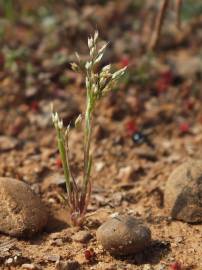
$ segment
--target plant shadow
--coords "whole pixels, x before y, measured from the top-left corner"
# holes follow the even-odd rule
[[[71,226],[65,221],[59,218],[52,215],[49,216],[48,224],[45,228],[45,232],[49,233],[58,232],[59,232]]]
[[[171,251],[169,242],[162,242],[158,240],[153,240],[150,246],[147,247],[144,251],[131,256],[123,257],[114,257],[117,259],[126,261],[128,263],[138,265],[149,264],[154,265],[159,263],[164,256],[165,256]]]
[[[42,244],[49,236],[49,234],[54,233],[60,232],[65,229],[69,227],[70,227],[68,223],[63,220],[60,219],[53,215],[49,215],[48,223],[47,224],[42,233],[35,236],[30,239],[25,239],[31,244]]]

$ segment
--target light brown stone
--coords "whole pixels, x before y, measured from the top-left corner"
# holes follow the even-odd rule
[[[139,220],[133,217],[125,215],[121,215],[116,217],[111,218],[101,225],[97,231],[97,239],[107,251],[114,255],[129,255],[134,254],[141,251],[147,247],[150,243],[151,239],[151,234],[150,229],[146,226]]]
[[[202,222],[202,160],[191,160],[184,163],[175,169],[171,174],[166,184],[164,198],[166,210],[167,212],[172,218],[190,223],[197,223]]]
[[[47,223],[48,215],[45,208],[40,199],[31,189],[28,185],[21,181],[15,179],[4,177],[0,177],[0,232],[13,236],[18,237],[29,237],[41,231]]]

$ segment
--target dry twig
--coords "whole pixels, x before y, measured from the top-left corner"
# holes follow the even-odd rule
[[[181,27],[180,13],[182,5],[182,0],[176,0],[176,24],[178,29],[182,28]]]
[[[169,7],[170,0],[162,0],[160,8],[156,18],[155,25],[149,45],[149,49],[151,50],[155,50],[158,44],[160,37],[163,25],[163,24],[165,20],[166,11],[168,10],[168,5]],[[179,29],[180,29],[181,25],[180,16],[180,12],[182,4],[182,0],[176,0],[176,24]]]
[[[155,26],[151,39],[151,41],[149,45],[149,49],[154,50],[156,47],[158,43],[160,36],[164,19],[168,5],[170,0],[163,0],[161,4],[161,6],[158,14],[156,19]]]

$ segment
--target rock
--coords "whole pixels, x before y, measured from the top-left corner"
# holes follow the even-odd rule
[[[157,270],[166,270],[167,267],[163,264],[159,264],[156,269]]]
[[[120,168],[117,178],[125,182],[128,182],[132,181],[133,177],[133,170],[131,166],[128,166]]]
[[[105,166],[105,163],[101,161],[96,163],[95,164],[95,168],[96,172],[101,172]]]
[[[25,117],[23,118],[19,116],[16,116],[13,120],[12,124],[8,126],[8,134],[14,137],[16,137],[16,135],[17,135],[23,130],[27,123],[27,119]]]
[[[19,266],[21,265],[29,262],[29,258],[21,256],[23,255],[19,253],[18,255],[14,255],[13,257],[10,257],[5,260],[4,264],[12,268],[12,266]]]
[[[80,266],[78,262],[74,260],[69,260],[64,262],[62,261],[57,261],[55,267],[56,270],[79,270],[80,268]]]
[[[39,198],[34,193],[28,185],[21,181],[15,179],[4,177],[0,177],[0,232],[7,234],[11,236],[20,237],[29,237],[35,234],[43,229],[47,222],[48,216],[45,208]]]
[[[186,54],[182,54],[184,55],[179,55],[178,57],[174,56],[176,57],[171,61],[174,63],[177,75],[179,75],[184,77],[188,76],[186,75],[192,76],[196,74],[201,72],[202,70],[202,66],[201,62],[198,58],[198,57],[191,56]]]
[[[142,145],[141,147],[136,149],[136,154],[137,154],[139,158],[154,162],[156,162],[158,159],[156,152],[156,151],[147,145]]]
[[[11,258],[6,259],[5,264],[5,265],[9,265],[13,264],[13,260],[14,262],[13,258],[9,257]]]
[[[131,183],[139,180],[139,179],[143,174],[144,176],[144,169],[138,164],[139,165],[132,166],[128,166],[120,168],[118,173],[117,178],[118,179],[125,183]]]
[[[58,173],[54,173],[49,175],[47,175],[42,184],[42,191],[45,191],[52,186],[52,187],[57,186],[61,187],[62,188],[66,189],[65,181],[65,177],[62,175]]]
[[[51,242],[51,245],[56,246],[62,246],[64,243],[62,239],[60,238],[56,239]]]
[[[8,151],[14,149],[18,146],[19,143],[17,139],[7,136],[0,136],[0,146],[1,152],[6,151]]]
[[[143,270],[154,270],[153,266],[149,265],[150,264],[145,264],[143,268]]]
[[[39,114],[40,113],[36,113],[34,114],[28,114],[28,118],[30,122],[30,124],[35,125],[38,127],[43,128],[48,127],[50,124],[50,119],[48,114],[43,113]]]
[[[55,262],[60,261],[60,255],[50,255],[52,254],[48,255],[45,257],[45,260],[52,262]]]
[[[92,237],[92,235],[87,231],[81,231],[77,232],[77,233],[73,235],[72,239],[77,242],[83,243],[87,243]]]
[[[32,98],[38,94],[39,90],[39,88],[33,86],[31,87],[30,87],[26,89],[25,90],[25,94],[26,98]]]
[[[101,225],[97,231],[97,237],[98,241],[102,244],[105,249],[114,255],[130,255],[141,251],[150,244],[151,238],[151,233],[148,227],[147,227],[139,220],[133,217],[125,215],[115,217],[111,218]]]
[[[21,265],[22,269],[31,270],[39,270],[42,268],[40,266],[30,263],[25,263],[27,264],[23,264],[22,267]]]
[[[7,241],[3,241],[1,244],[0,242],[0,255],[1,255],[5,252],[7,252],[14,248],[16,244],[17,240],[13,239]]]
[[[197,223],[202,222],[202,160],[190,160],[181,165],[174,170],[168,179],[166,184],[164,197],[165,205],[168,214],[174,219],[181,220],[190,223]]]

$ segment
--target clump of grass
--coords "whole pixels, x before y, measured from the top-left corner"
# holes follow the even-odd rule
[[[1,5],[5,14],[5,17],[10,20],[13,20],[15,16],[14,1],[12,0],[2,0],[1,2],[0,0],[0,5]]]
[[[72,63],[72,69],[77,72],[81,72],[85,76],[86,94],[86,107],[83,126],[84,132],[84,157],[83,176],[83,180],[81,184],[76,181],[71,171],[69,160],[69,149],[68,144],[70,129],[70,125],[66,128],[64,128],[63,123],[57,112],[52,112],[52,120],[56,130],[58,147],[63,167],[66,183],[67,197],[66,201],[71,213],[71,218],[73,225],[80,225],[84,219],[90,198],[92,186],[91,177],[90,179],[92,164],[91,142],[92,130],[92,117],[97,103],[100,99],[108,94],[116,86],[118,81],[122,76],[127,68],[125,67],[113,73],[111,71],[111,66],[110,64],[103,67],[98,70],[100,62],[107,46],[106,42],[100,48],[98,40],[98,32],[96,31],[93,37],[88,38],[89,60],[84,63],[81,61],[80,56],[76,53],[78,63]],[[82,125],[82,117],[80,114],[74,122],[76,128]]]

